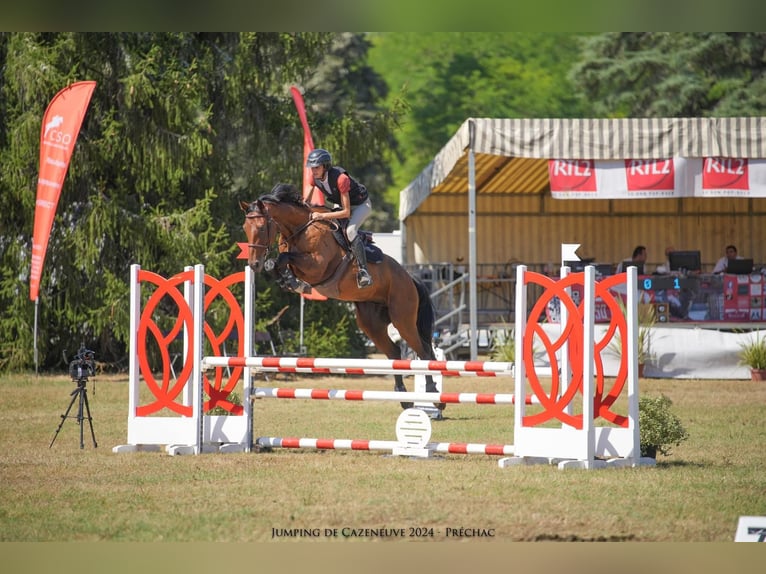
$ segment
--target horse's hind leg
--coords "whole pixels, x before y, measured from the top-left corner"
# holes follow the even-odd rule
[[[397,293],[400,297],[396,305],[392,304],[390,309],[392,321],[402,337],[419,359],[435,360],[435,355],[430,342],[433,328],[432,317],[426,317],[424,324],[420,326],[418,317],[420,305],[429,305],[428,309],[431,309],[429,296],[426,292],[422,294],[416,288],[409,292],[401,291]],[[439,392],[431,375],[425,375],[425,386],[426,392],[435,393]],[[436,408],[443,412],[446,405],[442,403],[435,403]]]
[[[403,376],[397,373],[394,377],[395,381],[394,390],[397,392],[406,392],[407,389],[403,381]],[[402,401],[404,402],[400,402],[401,407],[404,409],[413,408],[413,402]]]
[[[356,303],[356,314],[357,324],[375,345],[378,351],[386,355],[388,359],[396,360],[401,358],[401,347],[388,336],[388,325],[390,321],[385,308],[380,304],[368,303]],[[396,373],[394,388],[396,392],[407,392],[402,375]],[[401,402],[402,409],[413,407],[413,402]]]

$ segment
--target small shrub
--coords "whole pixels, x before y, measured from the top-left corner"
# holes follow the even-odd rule
[[[766,369],[766,339],[761,336],[759,331],[754,338],[746,342],[740,343],[739,357],[741,364],[748,366],[752,369],[757,370]]]
[[[307,356],[314,357],[326,357],[328,358],[349,356],[348,317],[342,316],[334,325],[330,326],[321,325],[314,323],[310,324],[304,334],[304,340]]]
[[[513,330],[504,329],[502,336],[499,331],[494,335],[490,355],[490,360],[500,362],[515,362],[515,335]]]
[[[637,311],[637,318],[639,326],[638,331],[638,335],[637,356],[639,364],[644,364],[651,363],[656,358],[652,349],[652,328],[657,324],[657,316],[655,307],[651,304],[645,303],[639,303]],[[615,355],[621,358],[623,351],[623,347],[619,330],[606,348]],[[626,304],[622,299],[618,299],[618,304],[624,316],[627,314]],[[639,291],[639,299],[643,298]]]
[[[641,456],[651,456],[653,450],[667,456],[671,453],[671,446],[677,446],[688,438],[688,433],[681,421],[670,409],[672,403],[671,399],[664,395],[654,397],[639,397],[639,424]]]

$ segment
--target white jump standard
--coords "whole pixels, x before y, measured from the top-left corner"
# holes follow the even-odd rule
[[[606,466],[636,466],[655,462],[640,457],[638,425],[637,324],[637,269],[596,282],[594,268],[587,265],[585,272],[569,276],[565,267],[559,280],[526,271],[525,265],[517,266],[516,309],[527,309],[527,285],[543,286],[543,295],[533,305],[529,317],[537,317],[546,301],[557,296],[561,302],[561,338],[553,342],[542,333],[536,319],[528,324],[525,312],[516,314],[516,362],[318,358],[253,356],[253,278],[249,268],[235,279],[245,286],[244,314],[228,288],[235,280],[233,275],[220,281],[204,275],[204,267],[198,265],[167,280],[134,266],[131,270],[131,350],[128,429],[128,444],[112,449],[117,453],[165,446],[169,454],[233,451],[249,452],[252,447],[381,451],[412,456],[427,456],[432,453],[500,455],[499,467],[539,463],[558,464],[559,468],[598,468]],[[421,412],[408,414],[409,440],[369,440],[254,436],[252,402],[261,399],[288,399],[405,402],[439,404],[514,405],[513,428],[514,444],[449,443],[430,441],[430,423]],[[253,375],[258,372],[279,372],[303,374],[384,375],[472,377],[515,377],[514,393],[437,392],[299,388],[252,387]],[[161,296],[171,295],[183,322],[184,347],[183,368],[174,386],[166,372],[162,381],[155,381],[145,357],[147,343],[152,336],[166,360],[169,342],[152,321]],[[623,340],[623,357],[620,372],[609,390],[604,380],[600,357],[593,350],[604,348],[607,341],[594,341],[594,301],[599,296],[612,310],[613,329]],[[225,299],[236,319],[241,342],[237,357],[202,356],[206,343],[215,355],[225,334],[213,332],[204,319],[207,306],[217,295]],[[243,404],[226,416],[212,416],[209,411],[226,399],[237,381],[242,384]],[[627,296],[627,314],[624,318],[610,290],[618,286]],[[157,289],[141,311],[141,281],[154,283]],[[542,344],[553,368],[535,366],[535,346]],[[584,285],[583,304],[574,304],[566,291],[574,284]],[[627,415],[612,409],[627,382]],[[140,394],[142,377],[153,396],[147,402]],[[149,416],[163,409],[173,411],[171,416]],[[229,379],[218,384],[219,374],[230,370]],[[576,400],[582,400],[581,414],[573,414]],[[608,426],[596,426],[595,419],[607,421]],[[176,286],[183,284],[184,295],[177,294]],[[545,423],[560,421],[559,428]]]

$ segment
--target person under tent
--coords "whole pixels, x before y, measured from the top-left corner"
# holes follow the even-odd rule
[[[732,244],[726,246],[725,251],[725,256],[720,258],[716,263],[713,270],[714,274],[724,273],[727,271],[730,261],[738,259],[742,259],[742,257],[738,255],[738,251],[736,246]]]
[[[638,274],[640,275],[644,274],[644,265],[647,259],[647,248],[643,245],[639,245],[634,248],[631,259],[624,260],[618,263],[615,273],[618,274],[626,271],[628,266],[636,266],[638,269]]]

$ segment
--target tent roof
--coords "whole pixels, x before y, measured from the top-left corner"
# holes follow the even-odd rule
[[[734,117],[728,118],[531,119],[467,119],[428,165],[400,194],[399,220],[406,220],[430,194],[465,194],[468,190],[468,151],[474,142],[476,192],[484,194],[538,194],[548,189],[548,159],[586,159],[605,160],[692,157],[766,158],[766,117]]]

